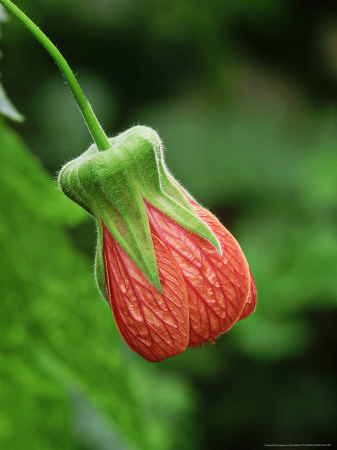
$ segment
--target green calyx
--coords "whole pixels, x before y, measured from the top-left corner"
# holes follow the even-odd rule
[[[184,194],[184,190],[169,172],[165,165],[162,144],[158,134],[150,128],[142,126],[136,126],[109,140],[112,148],[100,152],[95,144],[80,156],[66,164],[60,171],[58,179],[59,186],[65,194],[89,212],[97,220],[98,234],[98,241],[96,257],[96,273],[97,281],[102,293],[106,296],[104,267],[102,250],[103,246],[102,221],[106,225],[114,238],[136,264],[154,286],[161,292],[157,263],[152,241],[145,200],[184,227],[208,240],[221,252],[219,244],[215,236],[205,223],[197,216]]]

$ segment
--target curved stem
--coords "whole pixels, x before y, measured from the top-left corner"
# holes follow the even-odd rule
[[[26,26],[47,51],[55,61],[66,80],[82,113],[83,117],[99,150],[105,150],[111,147],[110,143],[95,115],[79,84],[70,67],[65,59],[56,47],[44,33],[13,3],[9,0],[0,0],[1,5],[2,4]]]

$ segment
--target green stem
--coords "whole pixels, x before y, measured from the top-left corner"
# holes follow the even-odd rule
[[[9,0],[0,0],[3,5],[26,26],[47,51],[55,61],[66,80],[70,88],[81,111],[85,121],[96,144],[99,150],[106,150],[111,147],[110,143],[95,115],[79,84],[70,67],[62,55],[56,47],[42,31],[14,4]]]

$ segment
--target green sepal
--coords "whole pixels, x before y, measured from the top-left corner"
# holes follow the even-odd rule
[[[105,271],[103,257],[103,228],[101,222],[97,222],[97,242],[95,258],[95,276],[97,285],[104,298],[109,302],[107,287],[105,277]]]
[[[80,156],[64,166],[59,175],[59,185],[64,193],[94,216],[97,221],[98,235],[98,242],[96,258],[96,276],[98,285],[104,296],[106,296],[104,274],[104,265],[102,251],[102,221],[106,225],[112,235],[154,286],[161,291],[157,265],[146,208],[144,200],[163,212],[185,228],[207,239],[221,252],[220,246],[214,234],[196,214],[186,198],[186,193],[165,167],[162,144],[156,132],[148,127],[136,126],[110,140],[111,148],[100,153],[94,144]]]

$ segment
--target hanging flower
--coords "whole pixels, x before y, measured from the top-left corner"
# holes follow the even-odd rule
[[[165,166],[161,142],[157,134],[150,128],[137,126],[110,140],[112,148],[100,153],[94,144],[81,156],[65,165],[59,176],[60,187],[67,195],[93,215],[97,223],[98,241],[96,256],[96,277],[99,288],[110,305],[119,331],[128,346],[149,361],[159,361],[182,352],[189,346],[199,346],[207,342],[215,342],[218,336],[230,329],[236,321],[245,318],[254,311],[256,302],[256,287],[246,259],[238,243],[211,213],[198,205],[173,177]]]

